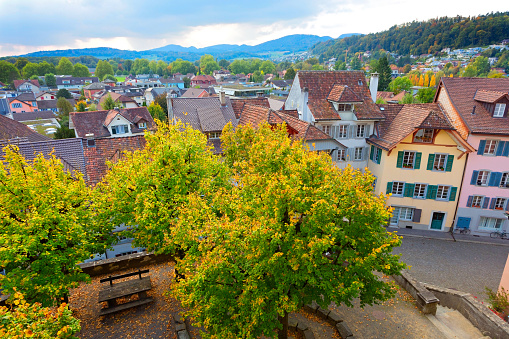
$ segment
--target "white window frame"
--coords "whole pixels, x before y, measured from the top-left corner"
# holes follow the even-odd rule
[[[415,183],[414,191],[413,196],[414,199],[426,199],[426,196],[428,184],[419,183]]]
[[[404,151],[403,156],[402,168],[405,169],[413,169],[415,168],[415,164],[416,152],[414,151]],[[412,162],[411,167],[405,167],[405,165],[409,165],[408,160],[412,158]]]
[[[438,185],[437,187],[437,191],[436,200],[448,200],[449,198],[450,193],[451,189],[451,186],[447,185]]]
[[[367,125],[365,124],[360,124],[356,125],[356,134],[355,132],[356,138],[365,138],[366,136]]]
[[[504,115],[505,107],[506,109],[506,104],[504,103],[497,103],[495,106],[493,117],[503,117]]]
[[[425,143],[432,143],[433,141],[434,133],[434,129],[419,129],[416,133],[414,137],[414,142]],[[428,138],[424,139],[425,135],[426,137],[426,132],[430,133],[428,132],[431,131],[431,135],[428,140]]]
[[[486,142],[483,155],[496,155],[496,151],[498,144],[499,141],[497,140],[486,140]]]
[[[494,209],[499,210],[503,210],[506,204],[507,200],[507,198],[496,198],[495,202]]]
[[[392,196],[395,196],[402,197],[404,193],[404,188],[405,182],[394,181],[392,184],[392,188],[391,192]],[[399,192],[400,190],[400,194]]]
[[[330,135],[331,129],[331,125],[322,125],[322,131],[328,135]]]
[[[343,124],[338,126],[338,139],[343,139],[348,138],[348,131],[349,125]]]
[[[398,225],[398,224],[400,220],[407,221],[413,221],[414,210],[415,209],[411,207],[391,206],[393,209],[392,217],[390,219],[390,224],[393,225]]]
[[[381,149],[375,146],[374,148],[373,155],[373,162],[378,163],[379,163],[379,155],[381,156],[381,151],[380,154],[379,154],[378,149]]]
[[[112,135],[116,135],[125,134],[129,133],[129,126],[127,125],[116,125],[111,127]],[[121,129],[122,131],[122,132],[120,131]]]
[[[221,132],[210,132],[209,135],[209,139],[220,139],[221,135]]]
[[[485,217],[483,216],[479,219],[479,223],[478,228],[482,230],[501,230],[505,220],[500,218]]]
[[[433,166],[433,170],[435,171],[444,172],[446,167],[447,163],[448,154],[436,153],[435,156]],[[439,168],[441,167],[442,169]]]
[[[138,123],[138,128],[143,129],[145,129],[147,125],[146,126],[146,122],[142,122]]]
[[[509,188],[509,172],[505,172],[501,174],[503,175],[502,176],[499,188]]]
[[[338,149],[338,161],[346,161],[346,150],[344,149]]]
[[[354,151],[353,161],[361,161],[365,159],[363,159],[364,147],[356,147],[355,146]]]
[[[484,196],[476,195],[475,194],[472,198],[471,208],[482,208],[484,199]]]
[[[491,172],[487,170],[480,170],[478,173],[478,175],[476,181],[476,185],[479,186],[487,186],[489,181],[489,179]]]

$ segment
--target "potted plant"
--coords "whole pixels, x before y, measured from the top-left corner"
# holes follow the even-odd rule
[[[490,309],[502,319],[507,322],[509,314],[509,295],[507,291],[502,287],[496,292],[487,287],[486,288],[486,294],[491,305]]]

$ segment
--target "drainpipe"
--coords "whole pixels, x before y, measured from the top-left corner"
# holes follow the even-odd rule
[[[461,184],[457,193],[457,201],[455,210],[451,227],[450,228],[451,237],[452,237],[455,242],[456,242],[456,240],[454,234],[454,226],[456,221],[457,211],[459,206],[459,202],[463,185],[466,170],[466,166],[468,162],[469,153],[466,154],[465,165],[463,171],[461,180]]]

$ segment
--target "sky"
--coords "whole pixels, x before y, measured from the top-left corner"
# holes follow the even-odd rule
[[[253,45],[293,34],[311,34],[336,38],[343,33],[373,33],[386,30],[393,26],[416,20],[424,20],[445,16],[470,16],[508,10],[507,1],[496,0],[482,2],[471,0],[428,0],[424,1],[392,0],[259,0],[255,1],[205,0],[153,0],[149,1],[129,0],[0,0],[0,56],[19,55],[41,50],[105,47],[132,50],[145,50],[172,44],[184,46],[204,47],[219,44],[242,44]]]

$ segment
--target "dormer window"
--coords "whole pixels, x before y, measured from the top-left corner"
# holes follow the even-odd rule
[[[352,104],[338,104],[338,106],[337,110],[340,111],[351,111],[352,109]]]
[[[414,142],[427,143],[432,143],[434,130],[432,129],[419,129],[415,135],[414,138]]]
[[[138,128],[143,129],[147,128],[146,127],[146,122],[139,122],[138,124]]]
[[[506,104],[504,103],[498,103],[495,105],[495,109],[494,112],[493,117],[503,117],[505,112]]]
[[[209,139],[219,139],[221,135],[221,132],[210,132],[209,135]]]
[[[113,126],[111,127],[112,133],[113,135],[120,134],[125,134],[129,132],[128,125],[116,125],[118,126]]]

